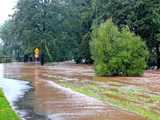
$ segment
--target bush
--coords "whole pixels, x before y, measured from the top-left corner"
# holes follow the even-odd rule
[[[122,28],[121,32],[118,29],[113,23],[111,19],[100,25],[100,27],[94,29],[91,36],[92,40],[90,44],[91,48],[92,57],[94,61],[95,66],[95,70],[97,74],[102,76],[107,75],[116,75],[133,76],[142,75],[144,71],[147,66],[146,61],[148,59],[148,55],[149,53],[145,44],[139,36],[137,36],[128,29],[128,27]]]

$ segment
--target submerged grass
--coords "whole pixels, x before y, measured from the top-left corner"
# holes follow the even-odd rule
[[[157,107],[160,103],[160,96],[147,91],[141,88],[138,88],[134,86],[112,86],[108,85],[107,87],[102,86],[95,83],[94,82],[80,83],[78,82],[85,82],[83,81],[76,82],[70,81],[60,80],[59,82],[58,80],[56,81],[59,85],[60,84],[65,87],[70,88],[75,91],[85,94],[85,95],[97,98],[97,99],[102,101],[105,103],[110,104],[121,109],[127,110],[127,111],[135,113],[147,119],[148,120],[160,120],[160,106],[158,108],[158,112],[156,111],[155,111],[154,107]],[[107,84],[106,82],[105,84]],[[116,82],[115,84],[117,84]],[[79,85],[80,84],[82,85]]]
[[[0,90],[0,120],[20,120],[20,119],[12,109],[6,99],[1,89]]]

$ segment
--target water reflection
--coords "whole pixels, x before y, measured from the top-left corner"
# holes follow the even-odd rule
[[[2,78],[1,76],[0,81],[0,89],[1,87],[4,92],[5,96],[6,96],[8,101],[14,106],[14,103],[24,96],[25,92],[29,90],[31,88],[28,84],[29,82],[17,80],[11,79]]]

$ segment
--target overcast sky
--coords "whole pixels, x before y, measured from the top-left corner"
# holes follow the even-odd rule
[[[8,15],[13,13],[13,9],[15,6],[18,0],[0,0],[0,24],[1,24],[6,20],[8,19]]]

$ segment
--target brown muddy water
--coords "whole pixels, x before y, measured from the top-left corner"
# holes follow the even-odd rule
[[[136,86],[144,86],[152,90],[153,92],[159,92],[160,89],[157,89],[157,86],[159,87],[159,85],[156,84],[160,82],[158,78],[160,75],[157,77],[157,73],[156,72],[149,75],[146,73],[143,78],[136,78],[128,81],[129,78],[109,78],[107,79],[105,77],[95,77],[94,72],[92,66],[88,66],[88,65],[76,65],[72,63],[59,63],[59,64],[47,65],[42,67],[35,64],[10,63],[10,64],[2,64],[0,65],[0,77],[1,77],[0,84],[2,85],[0,87],[2,87],[6,96],[11,96],[6,92],[10,90],[13,97],[14,98],[12,106],[14,107],[17,112],[24,120],[147,120],[133,113],[131,113],[124,110],[121,110],[110,105],[108,105],[94,98],[73,91],[71,89],[68,88],[65,88],[57,84],[56,82],[54,82],[54,79],[51,79],[52,78],[58,79],[62,79],[66,81],[73,81],[79,83],[79,81],[94,81],[95,84],[102,84],[103,86],[106,86],[105,82],[109,81],[109,83],[106,84],[111,86],[131,85],[134,86],[135,84]],[[150,77],[154,77],[155,81],[153,82],[150,81]],[[6,80],[6,83],[8,79],[8,85],[1,84]],[[18,88],[18,86],[20,86],[20,88],[17,90],[15,88]],[[17,94],[12,94],[12,93],[16,93],[16,91],[18,91]],[[114,84],[115,82],[118,82],[119,84]],[[15,96],[21,96],[21,97],[15,97]]]

